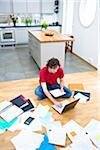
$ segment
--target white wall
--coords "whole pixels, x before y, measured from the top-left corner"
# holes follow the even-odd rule
[[[74,0],[63,0],[63,14],[62,18],[63,16],[62,27],[62,33],[65,34],[72,34],[72,30],[73,18],[73,14]]]
[[[80,1],[75,0],[74,5],[73,26],[72,28],[73,32],[74,37],[75,35],[74,49],[74,53],[75,53],[93,65],[98,68],[100,67],[100,61],[99,63],[100,55],[100,32],[99,28],[100,24],[99,22],[100,16],[99,17],[100,10],[98,6],[99,4],[99,0],[97,0],[97,8],[95,18],[91,25],[89,27],[85,27],[80,23],[79,16],[79,9]]]

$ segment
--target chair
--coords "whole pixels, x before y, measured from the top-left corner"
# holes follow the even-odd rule
[[[67,41],[65,45],[65,55],[66,53],[67,52],[71,52],[72,54],[73,46],[73,41]],[[74,41],[74,36],[72,35],[68,35],[68,37],[72,38]]]

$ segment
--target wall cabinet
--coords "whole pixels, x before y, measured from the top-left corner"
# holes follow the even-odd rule
[[[10,0],[0,0],[0,13],[6,13],[4,14],[9,13],[10,15],[11,9],[11,5]]]
[[[13,0],[13,9],[14,13],[26,13],[27,11],[27,6],[26,8],[27,5],[26,0],[20,0],[22,1],[17,0]]]
[[[27,0],[27,7],[28,13],[32,13],[39,14],[40,12],[40,10],[41,6],[39,5],[41,5],[40,0]]]
[[[54,0],[42,0],[42,11],[41,9],[42,13],[54,13]]]

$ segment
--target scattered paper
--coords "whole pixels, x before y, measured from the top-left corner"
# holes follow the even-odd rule
[[[23,113],[23,110],[16,106],[17,105],[13,105],[6,110],[1,113],[0,116],[8,122],[9,122],[18,116]]]
[[[0,112],[9,106],[13,104],[9,101],[2,101],[4,102],[0,102]]]
[[[25,131],[21,131],[18,135],[11,139],[11,141],[14,145],[16,149],[21,150],[26,150],[24,149],[29,150],[35,150],[39,148],[41,143],[44,139],[44,135],[38,134],[33,132]]]
[[[57,145],[65,146],[66,139],[66,135],[65,130],[61,127],[55,127],[53,126],[52,128],[47,131],[47,134],[49,139],[49,143]]]
[[[45,117],[49,110],[49,106],[48,108],[46,104],[46,107],[40,104],[39,104],[33,113],[33,116],[38,117]]]
[[[85,127],[84,129],[86,130],[84,131],[88,133],[88,135],[95,145],[100,149],[100,121],[98,121],[94,119],[92,119]]]
[[[80,99],[79,102],[80,103],[86,103],[89,98],[89,97],[86,96],[80,93],[78,93],[74,96],[75,100]]]

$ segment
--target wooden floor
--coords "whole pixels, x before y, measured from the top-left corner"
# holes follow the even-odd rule
[[[61,115],[60,115],[51,108],[51,110],[53,113],[56,120],[60,120],[62,123],[63,124],[67,123],[68,121],[72,119],[74,120],[82,126],[84,127],[92,118],[94,118],[98,120],[100,120],[100,71],[96,71],[94,72],[89,72],[79,73],[69,74],[65,75],[65,82],[67,86],[69,82],[70,83],[81,83],[84,85],[85,91],[87,91],[91,93],[91,96],[90,101],[89,101],[85,104],[77,104],[77,106],[73,109]],[[50,106],[53,104],[47,99],[46,99],[42,101],[38,101],[37,98],[34,93],[34,89],[37,87],[38,83],[39,85],[38,78],[33,78],[35,79],[20,80],[8,82],[1,82],[0,85],[0,101],[9,100],[10,100],[16,97],[21,94],[30,99],[30,98],[37,103],[40,103],[44,105],[48,105]],[[10,141],[10,138],[16,135],[17,132],[13,133],[12,133],[8,131],[5,133],[0,135],[0,150],[10,150],[14,149],[14,148]]]

